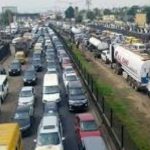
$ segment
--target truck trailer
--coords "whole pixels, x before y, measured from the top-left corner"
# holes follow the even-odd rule
[[[138,49],[136,49],[131,46],[122,45],[118,44],[114,44],[110,45],[110,50],[109,54],[110,54],[109,60],[111,64],[113,64],[115,72],[118,74],[122,74],[124,78],[128,81],[131,86],[137,90],[143,89],[146,90],[150,91],[149,85],[150,73],[150,57],[147,53],[143,52]]]

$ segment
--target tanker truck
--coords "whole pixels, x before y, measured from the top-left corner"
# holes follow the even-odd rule
[[[111,44],[110,47],[110,61],[114,69],[115,73],[122,75],[126,79],[130,86],[137,90],[144,90],[148,91],[149,94],[150,92],[150,82],[149,84],[150,76],[150,56],[146,53],[132,47],[124,45],[115,44]]]

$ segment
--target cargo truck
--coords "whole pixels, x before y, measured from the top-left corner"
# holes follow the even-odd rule
[[[142,49],[140,51],[140,47],[138,48],[131,46],[116,44],[111,44],[110,46],[109,53],[110,55],[109,60],[111,64],[113,64],[115,72],[118,74],[122,74],[125,79],[129,82],[129,86],[130,85],[137,90],[143,89],[148,91],[149,94],[150,92],[150,82],[149,84],[150,76],[150,56],[142,50],[144,45],[142,46],[140,45]],[[135,47],[135,44],[134,45]]]

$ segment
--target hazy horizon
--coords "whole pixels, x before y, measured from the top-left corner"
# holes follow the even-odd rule
[[[74,7],[78,6],[80,10],[81,9],[85,9],[86,8],[85,1],[87,0],[58,0],[56,3],[56,0],[25,0],[27,1],[19,0],[0,0],[0,5],[1,9],[3,6],[17,6],[18,10],[18,12],[42,12],[48,10],[54,10],[56,11],[61,10],[65,10],[68,6],[72,5]],[[121,0],[123,1],[115,0],[91,0],[91,8],[107,8],[120,7],[136,5],[142,6],[145,5],[149,5],[150,7],[150,0]]]

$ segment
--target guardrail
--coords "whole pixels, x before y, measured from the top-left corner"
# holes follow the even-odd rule
[[[88,92],[89,92],[92,99],[99,113],[102,118],[104,123],[107,128],[109,133],[112,138],[112,139],[118,150],[139,150],[134,143],[131,138],[127,130],[115,114],[113,110],[107,103],[104,97],[100,94],[99,94],[100,92],[96,85],[96,83],[92,75],[87,72],[86,68],[84,68],[82,64],[78,58],[73,52],[71,49],[73,48],[68,46],[66,42],[62,36],[52,27],[55,31],[64,44],[67,51],[80,75],[84,83],[87,88]]]
[[[0,47],[0,62],[4,61],[7,57],[8,56],[11,54],[10,47],[9,43],[3,43]]]

